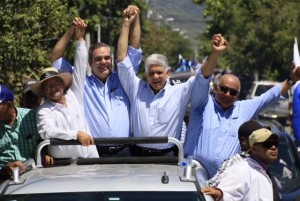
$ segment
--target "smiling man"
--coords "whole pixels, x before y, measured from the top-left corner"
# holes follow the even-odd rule
[[[210,179],[217,171],[222,162],[240,151],[240,147],[238,139],[238,129],[243,123],[252,119],[260,112],[267,107],[280,100],[300,77],[300,68],[293,68],[290,74],[290,78],[275,86],[263,94],[250,100],[239,101],[238,98],[241,84],[238,78],[232,74],[224,74],[220,79],[218,84],[214,88],[213,95],[210,94],[210,81],[219,56],[227,47],[227,41],[221,38],[221,34],[215,34],[212,39],[212,51],[202,67],[200,79],[196,80],[191,95],[191,109],[189,123],[187,130],[186,139],[184,146],[185,154],[191,156],[202,164],[208,170],[208,179]]]
[[[167,81],[169,77],[169,67],[167,59],[164,55],[158,54],[152,54],[145,59],[145,72],[147,79],[147,83],[136,76],[132,63],[127,54],[129,33],[133,22],[138,14],[134,13],[131,15],[125,15],[118,43],[117,52],[117,59],[118,71],[121,83],[125,91],[129,98],[131,105],[131,109],[133,129],[133,136],[138,137],[153,137],[155,136],[180,138],[184,116],[191,92],[194,81],[199,75],[191,77],[186,83],[171,86]],[[172,144],[140,144],[137,146],[132,146],[132,156],[148,156],[171,155],[177,155],[177,150]]]

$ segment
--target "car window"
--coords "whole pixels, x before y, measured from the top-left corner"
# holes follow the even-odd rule
[[[292,153],[287,144],[281,144],[279,148],[279,156],[277,161],[273,164],[272,165],[276,171],[276,173],[279,178],[279,179],[284,178],[286,178],[291,179],[296,177],[297,173],[295,167],[291,164],[294,164],[294,157]]]
[[[258,85],[256,91],[255,92],[255,96],[259,96],[264,93],[268,90],[274,86],[275,85]]]

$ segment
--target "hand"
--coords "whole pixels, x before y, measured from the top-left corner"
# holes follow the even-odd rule
[[[222,191],[220,189],[211,187],[205,187],[201,189],[201,192],[205,194],[209,195],[213,197],[215,201],[220,201],[222,199],[223,195]]]
[[[139,13],[139,11],[140,11],[138,7],[134,5],[129,5],[123,12],[124,16],[124,20],[128,20],[129,24],[131,24],[136,18]]]
[[[81,18],[75,17],[74,22],[73,20],[72,25],[73,27],[75,32],[75,36],[76,40],[83,40],[84,35],[86,27],[87,27],[86,23]]]
[[[292,71],[290,76],[294,83],[295,83],[300,80],[300,66],[296,66],[295,62],[293,62],[292,67]]]
[[[82,146],[86,146],[93,145],[94,143],[94,139],[89,135],[81,131],[78,131],[77,136],[77,138],[80,142]]]
[[[54,160],[51,156],[47,155],[43,155],[42,164],[44,167],[47,167],[54,164]]]
[[[227,47],[228,43],[225,39],[221,34],[214,34],[212,40],[212,47],[214,52],[220,53],[224,51]]]
[[[134,15],[137,14],[139,14],[140,10],[137,6],[133,5],[129,5],[123,12],[124,16],[127,16],[125,17],[129,18]]]
[[[13,172],[13,169],[17,167],[21,168],[20,169],[20,172],[23,172],[24,170],[24,163],[20,161],[14,161],[16,162],[11,162],[6,164],[2,170],[1,173],[1,179],[6,179],[10,178]]]

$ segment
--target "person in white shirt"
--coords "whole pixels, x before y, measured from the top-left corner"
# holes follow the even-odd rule
[[[183,120],[194,82],[200,74],[192,77],[186,82],[172,86],[167,81],[169,77],[169,67],[167,59],[163,54],[152,54],[145,59],[145,73],[147,78],[147,82],[142,80],[134,74],[134,69],[131,61],[127,54],[129,35],[132,24],[138,14],[137,11],[124,16],[122,28],[118,43],[117,52],[117,64],[120,81],[129,99],[131,106],[133,133],[133,137],[172,137],[180,140],[182,130]],[[171,144],[139,144],[132,146],[132,156],[149,156],[172,155],[176,155],[178,150]]]
[[[32,92],[37,95],[44,98],[44,102],[38,109],[38,113],[37,117],[38,121],[38,131],[43,139],[48,139],[55,138],[67,140],[79,140],[82,145],[54,146],[49,147],[49,152],[52,157],[57,158],[64,158],[75,157],[92,158],[99,157],[98,153],[96,148],[87,123],[83,111],[83,96],[84,84],[79,82],[85,74],[83,68],[75,68],[73,75],[67,72],[63,73],[58,73],[58,69],[51,67],[44,69],[41,74],[39,82],[31,85]],[[85,31],[86,25],[83,20],[76,17],[70,30],[70,34],[75,34],[77,42],[76,47],[75,60],[74,65],[79,66],[88,65],[88,54],[83,54],[85,47],[85,43],[83,37]]]
[[[217,200],[246,200],[250,201],[261,200],[272,200],[277,201],[281,200],[280,189],[281,188],[279,182],[275,178],[268,170],[268,165],[277,160],[278,154],[279,136],[276,134],[265,128],[255,130],[249,137],[250,151],[251,149],[250,157],[248,157],[244,160],[237,163],[224,171],[224,175],[217,187],[204,190],[202,188],[202,192],[213,196]]]

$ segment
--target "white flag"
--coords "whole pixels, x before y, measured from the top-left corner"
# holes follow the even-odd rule
[[[295,63],[296,67],[300,67],[300,58],[298,45],[297,40],[297,38],[295,38],[294,48],[293,53],[293,60]]]

